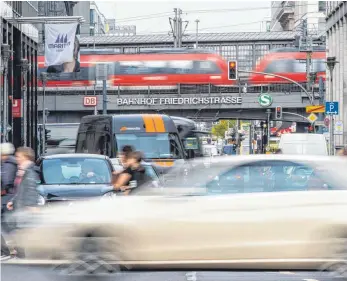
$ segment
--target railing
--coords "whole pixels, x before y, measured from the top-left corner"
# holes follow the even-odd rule
[[[143,95],[160,94],[164,95],[179,94],[219,94],[217,93],[224,94],[230,93],[239,94],[279,93],[289,94],[294,93],[303,92],[301,88],[297,85],[287,83],[276,84],[256,85],[247,86],[244,84],[232,86],[217,86],[209,84],[179,84],[175,86],[127,86],[115,86],[107,88],[107,95]],[[51,87],[46,87],[46,96],[80,95],[102,95],[102,88],[100,87],[88,86],[90,87],[75,87],[67,88],[61,87],[57,88]],[[313,92],[318,94],[318,84],[313,85]],[[39,95],[42,95],[42,88],[39,88]],[[306,87],[306,83],[302,83],[302,87]]]

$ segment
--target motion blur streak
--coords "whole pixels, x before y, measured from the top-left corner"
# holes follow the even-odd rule
[[[61,260],[70,261],[70,266],[64,270],[75,272],[79,267],[84,272],[115,271],[124,266],[129,269],[227,269],[308,270],[327,269],[346,262],[347,199],[346,184],[346,161],[339,157],[322,157],[290,155],[249,155],[244,157],[233,156],[210,160],[207,169],[205,159],[195,159],[188,162],[188,172],[183,173],[181,168],[172,168],[168,174],[175,180],[163,188],[143,187],[134,190],[131,196],[118,196],[75,203],[71,206],[61,205],[43,209],[36,215],[35,224],[24,227],[16,233],[16,241],[25,249],[29,259],[55,259],[56,265]],[[310,187],[314,178],[314,190]]]

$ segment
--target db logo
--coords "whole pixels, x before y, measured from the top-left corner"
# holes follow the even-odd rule
[[[86,96],[84,97],[83,98],[83,105],[87,107],[89,106],[94,107],[97,105],[97,97],[95,96]]]

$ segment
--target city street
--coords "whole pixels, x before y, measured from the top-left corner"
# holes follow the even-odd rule
[[[206,281],[216,281],[220,280],[227,281],[231,280],[236,281],[255,281],[259,280],[266,281],[284,281],[288,280],[293,281],[315,281],[346,280],[339,278],[334,279],[326,272],[292,272],[288,271],[262,272],[255,271],[247,272],[243,271],[225,272],[220,272],[216,271],[210,272],[187,272],[181,271],[179,272],[131,272],[116,274],[109,277],[89,277],[88,280],[120,280],[128,281],[132,280],[141,281]],[[22,265],[8,265],[2,265],[1,278],[2,281],[24,280],[29,281],[41,281],[70,280],[81,280],[81,276],[62,276],[54,274],[50,268],[31,267]],[[85,277],[83,280],[87,280]]]

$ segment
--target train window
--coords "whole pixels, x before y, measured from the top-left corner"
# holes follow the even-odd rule
[[[68,81],[75,80],[73,81],[84,80],[95,80],[95,67],[81,67],[79,72],[72,72],[68,73],[58,72],[52,72],[48,73],[49,81]],[[38,71],[38,78],[40,81],[40,74],[43,72],[47,72],[47,68],[39,68]]]
[[[313,68],[313,72],[325,72],[326,70],[325,60],[323,59],[314,59],[312,62]]]
[[[195,62],[194,73],[205,74],[217,74],[221,73],[221,71],[216,63],[211,61],[197,61]]]
[[[116,75],[117,74],[127,74],[131,75],[142,74],[159,74],[166,73],[167,63],[166,61],[141,61],[143,62],[135,61],[120,61],[115,68]]]
[[[306,60],[295,60],[294,63],[294,68],[293,72],[298,73],[306,73]]]
[[[185,74],[192,73],[193,69],[193,61],[184,60],[181,60],[177,61],[169,61],[168,64],[168,73],[171,74]]]
[[[145,61],[144,64],[145,70],[146,68],[147,73],[156,74],[162,74],[167,72],[167,62],[165,61]]]
[[[115,74],[139,74],[141,73],[141,69],[143,69],[143,63],[138,61],[120,61],[118,65],[119,67],[117,70],[120,72]]]
[[[269,73],[288,73],[293,72],[294,68],[293,66],[294,62],[294,60],[284,59],[282,60],[275,60],[270,63],[265,69],[264,72]]]
[[[325,72],[326,69],[325,62],[323,59],[313,59],[312,62],[312,71],[315,72]],[[306,60],[295,60],[294,68],[294,72],[299,73],[306,73]]]

